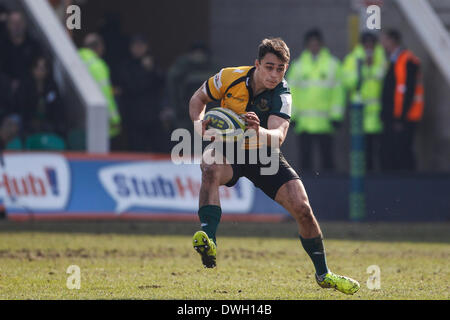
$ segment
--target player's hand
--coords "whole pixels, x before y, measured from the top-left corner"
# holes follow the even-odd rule
[[[202,123],[202,138],[205,134],[206,129],[207,131],[208,126],[211,121],[211,119],[207,119],[209,120],[203,120]]]
[[[244,115],[244,117],[246,122],[246,126],[247,130],[249,129],[253,129],[256,133],[257,134],[259,133],[260,123],[260,121],[256,113],[252,112],[249,112]]]
[[[194,129],[197,133],[197,134],[201,135],[202,139],[205,137],[205,133],[211,120],[212,119],[207,119],[209,120],[202,120],[194,121]],[[214,136],[212,136],[212,140],[210,141],[214,141]]]

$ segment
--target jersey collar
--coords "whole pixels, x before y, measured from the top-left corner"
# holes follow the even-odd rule
[[[247,88],[251,88],[250,83],[250,81],[253,76],[254,72],[256,69],[256,67],[252,67],[247,73],[246,78],[246,84]]]
[[[245,82],[246,83],[246,87],[249,93],[249,103],[252,103],[255,97],[254,94],[253,90],[250,84],[250,82],[253,77],[256,67],[253,67],[248,71]],[[268,89],[266,89],[259,94],[257,95],[259,96],[265,93],[266,92],[270,90]]]

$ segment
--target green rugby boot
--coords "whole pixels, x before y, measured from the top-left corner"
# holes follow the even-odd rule
[[[319,285],[323,288],[333,288],[343,293],[351,295],[357,292],[360,288],[360,284],[355,280],[348,277],[338,275],[331,272],[328,272],[321,280],[316,274],[316,280]]]
[[[216,267],[216,246],[214,242],[210,239],[204,231],[199,231],[194,234],[193,239],[193,246],[196,251],[201,255],[202,262],[205,268],[212,268]]]

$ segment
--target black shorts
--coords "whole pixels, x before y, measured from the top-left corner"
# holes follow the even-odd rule
[[[230,187],[236,184],[240,177],[246,177],[257,187],[263,191],[266,195],[275,200],[276,195],[280,187],[288,181],[301,178],[289,164],[280,151],[273,156],[278,158],[278,170],[274,175],[261,174],[261,169],[271,167],[270,163],[265,165],[261,164],[258,156],[256,164],[249,164],[248,151],[246,151],[245,164],[237,164],[235,156],[231,165],[233,172],[233,177],[229,182],[224,185]]]

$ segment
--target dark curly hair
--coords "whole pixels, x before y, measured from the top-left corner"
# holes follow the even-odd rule
[[[267,38],[263,39],[258,49],[258,60],[262,60],[267,53],[272,53],[276,55],[283,63],[289,63],[290,59],[290,51],[288,47],[284,41],[280,38]]]

